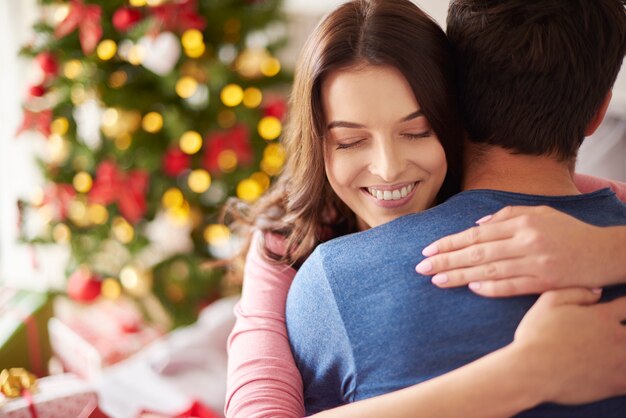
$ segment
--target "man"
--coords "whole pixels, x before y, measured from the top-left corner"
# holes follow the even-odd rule
[[[532,296],[498,299],[481,298],[466,288],[443,290],[433,286],[427,278],[414,275],[419,252],[430,243],[442,237],[471,227],[477,219],[508,206],[546,205],[598,226],[626,225],[626,208],[607,190],[581,196],[573,182],[572,173],[578,148],[584,138],[601,123],[610,99],[610,91],[626,52],[626,17],[623,0],[553,0],[533,3],[526,0],[460,0],[451,2],[447,28],[458,64],[461,101],[469,136],[463,193],[424,213],[406,216],[383,226],[332,241],[319,247],[301,268],[291,288],[287,305],[287,324],[294,356],[303,376],[309,412],[379,395],[439,376],[479,358],[509,343],[521,318],[537,299]],[[521,415],[531,417],[623,417],[626,410],[625,396],[580,406],[542,405]],[[626,294],[625,285],[604,290],[605,301]]]

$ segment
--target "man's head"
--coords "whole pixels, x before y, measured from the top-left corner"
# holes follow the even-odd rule
[[[585,136],[610,92],[626,52],[626,0],[453,0],[448,9],[447,30],[457,62],[461,104],[471,142],[500,146],[518,153],[533,155],[550,155],[565,161],[573,161]]]

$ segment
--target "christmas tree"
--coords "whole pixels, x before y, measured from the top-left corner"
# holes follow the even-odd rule
[[[34,25],[35,40],[23,48],[22,54],[32,58],[41,75],[28,92],[21,130],[36,130],[48,139],[40,164],[47,181],[36,200],[21,203],[23,223],[33,216],[43,218],[48,226],[35,236],[22,233],[23,240],[32,244],[51,243],[71,246],[71,258],[66,270],[68,295],[85,302],[100,297],[115,298],[125,295],[135,298],[152,319],[177,326],[193,321],[201,308],[224,293],[226,270],[206,262],[232,254],[233,240],[227,227],[219,223],[220,209],[227,198],[234,195],[245,201],[254,201],[266,190],[284,163],[284,150],[276,141],[281,132],[285,106],[284,91],[290,80],[275,54],[285,41],[285,25],[279,0],[41,0],[42,19]]]

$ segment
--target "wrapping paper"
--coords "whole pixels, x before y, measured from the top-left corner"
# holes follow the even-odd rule
[[[4,404],[0,408],[0,418],[87,418],[97,406],[98,400],[95,388],[71,373],[40,378],[37,382],[37,391],[31,394],[32,407],[26,397],[3,399]],[[32,417],[34,412],[37,417]]]

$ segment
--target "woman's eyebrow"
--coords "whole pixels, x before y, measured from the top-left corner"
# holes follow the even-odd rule
[[[356,129],[365,128],[365,126],[360,124],[344,121],[331,121],[327,126],[328,130],[335,128],[349,128]],[[400,123],[409,121],[417,118],[424,115],[421,110],[418,110],[400,119]]]
[[[414,112],[403,118],[399,121],[400,123],[409,121],[413,119],[415,119],[419,117],[424,116],[423,111],[422,113],[421,109]]]
[[[351,122],[343,121],[333,121],[328,124],[327,127],[328,130],[335,128],[364,128],[365,126],[363,125]]]

